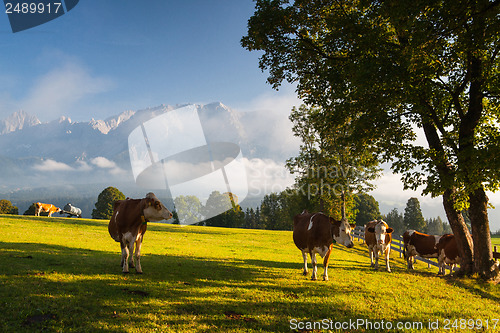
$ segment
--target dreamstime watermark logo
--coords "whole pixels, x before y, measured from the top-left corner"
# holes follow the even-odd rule
[[[15,33],[21,31],[46,23],[63,15],[73,9],[78,4],[79,0],[4,0],[5,12],[8,16],[12,31]]]
[[[196,223],[220,214],[228,210],[239,200],[244,200],[248,192],[248,186],[245,167],[242,161],[243,157],[239,145],[229,141],[217,141],[213,138],[220,138],[220,133],[211,136],[211,131],[206,129],[200,119],[197,107],[193,104],[184,107],[169,111],[145,122],[131,132],[128,139],[130,160],[135,181],[140,186],[152,189],[165,189],[169,191],[173,199],[189,196],[198,198],[205,207],[203,216],[194,214],[192,205],[188,205],[176,208],[181,224],[187,224]],[[223,202],[219,201],[212,203],[208,202],[209,195],[216,191],[221,193]]]

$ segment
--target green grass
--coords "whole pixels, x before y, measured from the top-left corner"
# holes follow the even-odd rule
[[[415,272],[409,272],[395,251],[391,259],[392,273],[370,269],[366,247],[356,241],[353,250],[335,246],[329,271],[330,281],[312,281],[302,275],[301,253],[294,245],[291,232],[250,230],[149,224],[142,250],[142,274],[121,274],[119,244],[112,240],[107,231],[107,221],[79,219],[9,216],[0,216],[3,237],[0,243],[0,307],[2,315],[0,332],[154,332],[290,332],[290,320],[318,322],[325,319],[335,322],[364,319],[373,323],[422,322],[425,329],[430,321],[439,320],[442,329],[447,319],[452,329],[445,332],[464,331],[451,326],[456,319],[470,319],[491,320],[500,318],[500,286],[469,279],[436,276],[437,268],[428,269],[426,264],[417,263]],[[370,331],[361,328],[347,331]]]
[[[496,235],[491,237],[491,241],[493,246],[497,246],[497,251],[500,252],[500,235]]]

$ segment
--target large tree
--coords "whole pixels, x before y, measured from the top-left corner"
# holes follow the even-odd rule
[[[113,213],[114,202],[118,200],[125,200],[125,195],[121,191],[114,187],[111,186],[104,189],[99,195],[96,203],[95,204],[95,208],[92,212],[92,219],[110,219]]]
[[[352,211],[355,205],[353,194],[374,189],[372,181],[379,176],[381,170],[377,167],[378,161],[376,157],[377,151],[371,144],[362,140],[353,141],[349,139],[352,134],[352,130],[347,120],[343,123],[324,122],[330,112],[322,107],[308,107],[303,105],[298,108],[293,108],[290,118],[293,124],[293,133],[302,140],[298,157],[290,158],[287,162],[287,166],[293,174],[298,172],[297,185],[301,190],[306,192],[309,198],[313,197],[320,202],[321,210],[327,212],[332,216],[347,219],[347,211]],[[354,222],[355,214],[350,214],[349,218]],[[336,207],[340,207],[340,213],[336,212]]]
[[[458,243],[462,259],[461,272],[469,273],[474,271],[487,278],[495,276],[489,231],[487,190],[496,191],[500,185],[500,117],[499,100],[500,92],[499,57],[499,1],[477,0],[435,1],[417,0],[356,1],[328,0],[257,0],[255,13],[248,22],[248,35],[242,38],[242,45],[250,50],[263,50],[259,67],[269,71],[268,82],[277,89],[284,80],[295,83],[299,94],[307,104],[329,110],[324,121],[337,125],[349,121],[353,140],[363,140],[384,149],[382,158],[392,162],[393,169],[401,174],[407,189],[425,185],[424,194],[442,195],[444,208]],[[415,128],[422,128],[428,145],[419,146],[412,142],[416,137]],[[472,238],[460,211],[469,208],[472,230]]]

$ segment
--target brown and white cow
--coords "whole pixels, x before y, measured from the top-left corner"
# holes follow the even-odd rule
[[[53,213],[59,212],[62,210],[61,209],[51,204],[47,204],[39,202],[36,202],[35,205],[35,216],[40,216],[40,214],[41,212],[48,213],[48,216],[51,217]]]
[[[384,255],[386,264],[386,268],[388,272],[391,272],[389,261],[391,246],[393,229],[389,227],[385,221],[381,220],[369,221],[365,226],[365,243],[367,244],[369,251],[371,263],[371,267],[378,269],[379,252]],[[374,256],[375,258],[375,264],[374,261]]]
[[[442,236],[430,235],[413,230],[407,230],[403,235],[404,246],[403,253],[405,260],[407,260],[407,265],[408,269],[414,269],[413,264],[417,255],[424,258],[438,258],[438,251],[436,246]]]
[[[444,234],[440,239],[437,245],[438,255],[438,260],[439,270],[438,275],[440,274],[445,275],[446,273],[445,269],[446,265],[450,265],[450,275],[453,268],[456,264],[460,264],[461,260],[458,250],[457,244],[455,238],[454,234]]]
[[[137,273],[142,273],[140,261],[140,252],[144,234],[147,228],[147,222],[154,221],[168,220],[172,217],[172,213],[160,202],[154,194],[150,192],[142,199],[129,199],[116,201],[114,204],[113,213],[108,226],[109,233],[116,242],[120,242],[122,252],[121,263],[123,273],[129,273],[129,256],[130,258],[130,267],[134,268],[134,243],[135,245],[135,267]]]
[[[328,265],[330,256],[334,241],[349,248],[354,246],[351,235],[351,229],[355,227],[344,220],[337,221],[326,215],[320,212],[312,214],[306,211],[294,216],[293,240],[298,249],[302,252],[304,264],[303,274],[307,276],[307,254],[310,255],[313,269],[312,274],[312,280],[317,280],[317,267],[316,252],[325,260],[323,260],[324,269],[323,280],[328,280]]]

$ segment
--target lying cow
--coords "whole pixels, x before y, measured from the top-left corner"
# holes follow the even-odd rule
[[[344,220],[337,221],[322,213],[311,214],[305,210],[304,212],[295,216],[294,219],[293,240],[298,249],[302,251],[304,266],[303,274],[307,276],[307,254],[310,254],[313,269],[312,274],[312,280],[317,280],[317,269],[316,252],[325,260],[323,261],[324,269],[323,280],[328,280],[328,265],[330,256],[334,241],[349,248],[354,246],[351,236],[351,229],[355,227]]]
[[[365,226],[365,243],[367,244],[369,251],[371,263],[371,267],[378,269],[379,265],[378,266],[379,252],[384,255],[386,264],[386,268],[388,272],[391,272],[389,261],[390,252],[391,248],[392,236],[393,229],[388,226],[387,223],[382,220],[369,221]],[[375,258],[375,264],[374,261],[374,256]]]
[[[68,217],[75,216],[76,216],[80,218],[82,217],[82,213],[81,209],[74,206],[71,205],[73,204],[67,203],[60,212],[60,214],[68,214]]]
[[[450,265],[450,275],[452,270],[455,265],[460,264],[461,259],[459,256],[459,254],[457,245],[454,234],[444,234],[440,239],[437,245],[438,255],[438,262],[439,268],[438,275],[445,275],[446,273],[445,269],[446,265]]]
[[[172,218],[172,214],[157,198],[153,193],[148,193],[144,199],[129,199],[117,201],[114,204],[113,213],[108,226],[109,235],[117,242],[119,242],[122,250],[121,264],[123,273],[129,273],[129,267],[134,267],[134,243],[135,245],[135,267],[137,273],[142,273],[140,261],[140,252],[144,233],[146,232],[147,226],[147,222],[166,220]],[[129,256],[130,258],[130,266],[129,263]]]
[[[48,216],[51,217],[53,213],[59,212],[62,210],[61,209],[51,204],[45,204],[40,202],[36,202],[35,205],[35,216],[40,216],[40,214],[41,212],[46,213],[48,213]]]
[[[417,255],[424,258],[438,258],[438,251],[436,246],[442,236],[429,235],[413,230],[407,230],[403,235],[404,246],[403,253],[405,260],[407,260],[407,265],[408,269],[414,269],[413,264]]]

